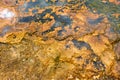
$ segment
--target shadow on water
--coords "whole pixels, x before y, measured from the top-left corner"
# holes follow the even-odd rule
[[[74,44],[76,48],[81,49],[84,47],[88,48],[86,49],[91,49],[90,45],[87,43],[83,41],[78,41],[74,39],[72,41]]]
[[[52,20],[49,18],[43,19],[43,18],[47,13],[51,13],[52,9],[47,9],[41,13],[36,14],[33,16],[21,17],[19,20],[19,22],[31,22],[32,21],[45,23],[47,21]]]
[[[29,22],[33,21],[33,16],[26,16],[28,17],[23,17],[19,19],[19,22]]]
[[[57,15],[54,13],[52,14],[51,14],[54,18],[55,19],[55,23],[52,25],[50,29],[43,32],[42,34],[45,34],[51,31],[54,31],[55,28],[59,27],[63,28],[61,29],[64,30],[64,27],[69,26],[70,29],[72,21],[68,16],[58,15]]]
[[[57,0],[53,2],[52,0],[47,0],[49,1],[43,0],[36,0],[35,2],[29,1],[31,2],[26,2],[21,6],[19,7],[24,8],[26,9],[23,11],[28,12],[29,9],[32,8],[37,8],[35,7],[40,8],[45,8],[45,7],[53,5],[58,6],[62,6],[67,3],[65,2],[67,1],[63,1]]]
[[[100,17],[96,19],[87,19],[88,23],[92,25],[96,25],[101,22],[104,18],[102,17]]]
[[[24,4],[25,6],[25,12],[28,12],[28,9],[37,7],[42,8],[47,7],[45,6],[49,6],[46,2],[45,0],[37,0],[34,2],[30,1],[30,2]]]
[[[11,31],[11,29],[12,31],[11,26],[7,26],[3,28],[0,33],[0,37],[3,37],[6,33]]]
[[[64,30],[59,30],[57,34],[57,36],[63,36],[63,33],[66,32],[67,32],[67,31],[63,29]]]

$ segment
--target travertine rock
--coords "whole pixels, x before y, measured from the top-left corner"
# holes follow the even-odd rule
[[[120,38],[119,12],[120,7],[117,0],[112,0],[73,0],[2,0],[0,3],[0,80],[119,80],[120,78]]]

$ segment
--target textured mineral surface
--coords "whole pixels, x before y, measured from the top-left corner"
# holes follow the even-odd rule
[[[120,80],[120,0],[0,0],[0,80]]]

